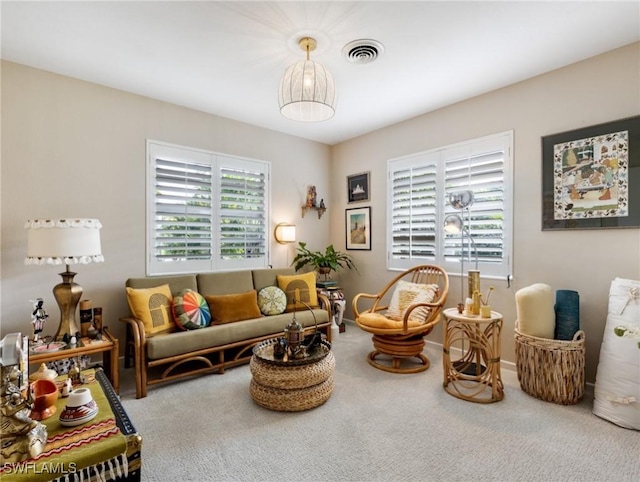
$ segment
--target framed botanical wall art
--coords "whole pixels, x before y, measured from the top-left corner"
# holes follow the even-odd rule
[[[364,208],[345,209],[346,224],[345,228],[346,238],[346,250],[371,250],[371,207],[362,207]]]
[[[370,175],[370,171],[347,176],[347,183],[348,203],[366,201],[370,201],[370,185],[369,181]]]
[[[615,121],[543,137],[542,144],[543,197],[542,214],[542,230],[548,230],[623,228],[640,228],[640,116]]]

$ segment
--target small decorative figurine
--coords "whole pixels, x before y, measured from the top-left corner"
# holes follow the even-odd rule
[[[35,300],[30,300],[33,304],[33,309],[31,317],[34,330],[34,335],[33,342],[40,342],[40,334],[43,330],[45,321],[49,317],[46,311],[43,307],[43,298],[38,298]]]
[[[47,429],[43,424],[31,419],[29,415],[34,403],[32,390],[26,390],[26,399],[22,394],[23,375],[20,367],[23,362],[22,357],[23,351],[28,350],[28,345],[20,342],[21,334],[9,334],[0,343],[0,383],[0,438],[2,442],[0,449],[0,465],[16,463],[37,456],[43,451],[47,441]]]

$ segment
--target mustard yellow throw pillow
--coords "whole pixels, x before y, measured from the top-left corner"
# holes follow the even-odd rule
[[[302,303],[296,303],[295,308],[292,300],[301,301],[313,308],[318,307],[318,301],[316,289],[316,275],[314,271],[309,273],[298,275],[277,275],[277,279],[278,287],[285,292],[287,299],[287,306],[286,311],[290,311],[307,309]]]
[[[391,319],[400,321],[403,320],[407,308],[413,304],[420,303],[431,303],[436,296],[439,286],[437,285],[413,283],[401,280],[396,284],[386,316]],[[410,315],[410,320],[424,322],[430,311],[429,307],[421,306],[412,311]]]
[[[210,324],[221,324],[250,319],[259,318],[263,316],[257,302],[257,293],[255,289],[247,292],[238,294],[216,295],[204,295],[209,305],[212,320]]]
[[[142,321],[144,325],[145,333],[149,335],[170,329],[175,327],[171,309],[173,297],[169,285],[165,284],[154,288],[137,289],[126,287],[127,298],[130,309],[134,316]]]

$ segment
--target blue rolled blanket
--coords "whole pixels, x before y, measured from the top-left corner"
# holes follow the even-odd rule
[[[570,290],[557,290],[556,294],[555,315],[556,313],[555,335],[555,339],[562,340],[573,340],[574,335],[580,328],[579,301],[579,296],[578,292]]]

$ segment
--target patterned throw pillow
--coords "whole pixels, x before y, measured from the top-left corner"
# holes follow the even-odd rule
[[[316,287],[316,275],[314,271],[309,273],[298,275],[277,275],[277,279],[278,287],[284,291],[286,295],[287,303],[286,311],[290,312],[295,310],[301,310],[307,308],[302,304],[297,302],[297,306],[294,306],[293,300],[299,300],[314,308],[318,306],[318,301]]]
[[[258,305],[262,314],[267,316],[280,314],[284,312],[286,308],[287,302],[286,293],[276,286],[267,286],[259,291],[258,296]]]
[[[429,303],[433,301],[438,291],[438,285],[428,284],[418,284],[401,280],[396,284],[386,316],[391,319],[399,321],[403,320],[405,312],[410,305],[418,303]],[[412,311],[409,320],[415,321],[424,322],[429,313],[430,309],[424,305]]]
[[[173,298],[173,311],[174,319],[178,327],[184,330],[190,330],[197,329],[209,326],[211,320],[211,316],[208,304],[204,297],[194,290],[188,289],[182,291]]]
[[[138,289],[126,287],[127,298],[130,309],[133,315],[143,322],[146,335],[152,334],[170,329],[175,327],[171,310],[171,306],[173,298],[169,285],[165,284],[154,288]]]

